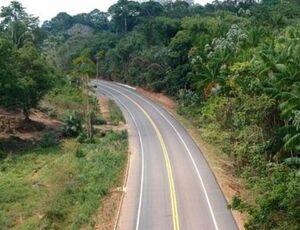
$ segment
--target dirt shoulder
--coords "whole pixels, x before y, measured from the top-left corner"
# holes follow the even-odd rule
[[[176,102],[171,99],[165,95],[158,93],[154,93],[138,88],[137,91],[141,94],[160,104],[172,114],[185,127],[196,143],[204,155],[208,162],[215,175],[220,186],[228,202],[230,202],[235,195],[238,195],[242,197],[249,197],[250,195],[247,191],[242,181],[234,175],[234,171],[232,163],[228,160],[222,158],[217,149],[212,146],[204,141],[199,131],[192,122],[181,116],[176,112]],[[238,211],[233,211],[233,215],[236,221],[238,226],[241,230],[245,229],[244,226],[247,220],[247,215],[244,214]]]
[[[122,180],[120,183],[124,186],[122,187],[113,188],[106,197],[101,203],[100,207],[97,212],[95,216],[95,230],[108,230],[115,229],[119,218],[122,205],[125,193],[124,194],[123,187],[126,185],[128,174],[130,158],[130,150],[128,150],[128,155],[126,165],[123,169],[121,176]],[[96,126],[94,128],[98,129],[102,132],[107,132],[108,130],[112,130],[115,132],[120,132],[128,130],[128,126],[124,121],[123,123],[124,118],[118,117],[115,122],[110,121],[114,118],[115,113],[121,113],[118,115],[123,117],[120,107],[116,108],[116,104],[111,101],[108,97],[104,96],[98,96],[98,101],[99,111],[106,122],[106,125]],[[119,111],[114,111],[117,109]]]
[[[161,93],[156,93],[147,91],[141,88],[137,88],[136,90],[141,94],[153,100],[158,102],[164,106],[165,107],[169,109],[175,109],[176,107],[176,102],[170,98],[165,95]]]
[[[109,100],[109,98],[105,96],[100,96],[102,97],[98,97],[98,102],[100,110],[101,113],[104,119],[109,119],[110,115]]]
[[[37,141],[41,139],[45,134],[50,133],[57,137],[62,136],[62,127],[63,123],[55,119],[50,118],[45,114],[37,110],[33,111],[30,115],[31,122],[24,121],[24,118],[21,112],[17,111],[8,111],[3,108],[0,108],[0,142],[4,148],[6,141],[8,144],[13,140],[19,145],[17,149],[25,146],[21,144],[29,144],[27,145],[33,144]],[[12,147],[11,145],[7,147]]]

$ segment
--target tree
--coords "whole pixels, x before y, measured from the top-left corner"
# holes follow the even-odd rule
[[[42,26],[42,28],[49,32],[54,33],[63,32],[67,30],[73,26],[74,24],[74,18],[65,12],[62,12],[57,15],[57,16],[53,18],[49,21],[45,21]]]
[[[94,10],[87,14],[85,13],[76,15],[73,17],[74,23],[77,23],[89,26],[97,31],[104,31],[109,29],[109,26],[108,13],[103,12],[97,9]]]
[[[0,38],[0,93],[1,91],[0,98],[0,105],[3,105],[9,108],[13,108],[14,106],[14,100],[13,95],[17,93],[18,91],[18,87],[16,87],[17,73],[16,69],[15,68],[16,48],[15,48],[13,43],[4,38]]]
[[[88,135],[89,140],[93,140],[93,131],[91,113],[92,113],[90,105],[89,96],[89,91],[88,84],[90,76],[94,75],[95,71],[95,65],[93,61],[88,57],[87,53],[83,53],[80,57],[76,58],[73,62],[75,66],[74,74],[76,74],[80,75],[81,79],[81,84],[83,95],[86,99],[86,113],[85,111],[86,117],[86,127]]]
[[[284,138],[285,144],[284,146],[286,150],[296,152],[300,151],[300,82],[297,82],[293,84],[293,86],[291,92],[282,92],[280,95],[283,100],[284,101],[280,104],[281,112],[282,116],[286,119],[286,125],[284,129],[286,131],[285,134]]]
[[[26,13],[25,9],[20,3],[16,1],[12,1],[10,5],[6,7],[2,7],[0,15],[1,20],[2,18],[1,25],[2,29],[3,27],[4,33],[18,46],[16,47],[21,47],[25,42],[27,40],[35,40],[34,36],[35,32],[38,28],[38,18],[32,16]]]
[[[31,108],[35,108],[39,102],[52,86],[53,80],[51,72],[45,61],[41,56],[37,50],[32,43],[27,43],[17,51],[16,66],[17,70],[18,70],[16,82],[15,82],[17,90],[11,93],[13,95],[9,95],[13,105],[15,105],[15,108],[19,108],[23,111],[26,121],[29,121],[29,113]]]
[[[126,34],[129,31],[136,25],[138,16],[140,15],[140,5],[138,2],[125,0],[119,0],[118,2],[110,7],[108,11],[112,17],[112,21],[115,27],[115,31]]]
[[[170,2],[165,4],[165,11],[167,16],[173,18],[182,18],[188,16],[189,16],[190,13],[189,8],[190,6],[188,2],[186,1],[177,1],[173,2]]]
[[[141,17],[147,17],[145,18],[151,17],[160,16],[162,15],[164,11],[164,7],[159,3],[154,1],[149,1],[141,3],[140,8],[141,6]]]

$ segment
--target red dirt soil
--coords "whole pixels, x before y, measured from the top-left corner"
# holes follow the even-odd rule
[[[137,88],[137,92],[138,92],[143,95],[153,100],[158,102],[166,107],[170,109],[174,109],[176,106],[176,102],[170,98],[161,93],[158,93],[147,91],[141,88]]]
[[[20,111],[8,111],[0,107],[0,138],[8,138],[11,136],[17,137],[23,140],[27,140],[36,139],[40,138],[45,132],[58,130],[62,126],[62,122],[50,118],[45,114],[39,111],[33,111],[30,115],[31,122],[25,122],[24,117]]]

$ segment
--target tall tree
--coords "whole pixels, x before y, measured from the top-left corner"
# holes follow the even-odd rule
[[[112,17],[112,21],[117,31],[125,34],[135,26],[137,22],[137,19],[140,14],[140,5],[138,2],[125,0],[119,0],[118,2],[109,8],[108,12],[110,13]]]
[[[94,75],[95,71],[95,65],[93,61],[88,57],[87,52],[84,52],[87,54],[84,54],[74,60],[73,62],[75,66],[74,74],[80,75],[81,81],[81,86],[83,94],[84,98],[85,96],[86,108],[85,114],[86,116],[86,127],[89,140],[93,140],[93,131],[92,122],[91,115],[92,117],[92,112],[89,99],[89,90],[88,85],[90,77]]]
[[[10,5],[6,7],[2,7],[0,15],[1,26],[4,32],[17,46],[17,47],[21,47],[25,42],[26,40],[31,39],[29,40],[34,40],[34,32],[37,30],[38,26],[38,18],[28,14],[25,10],[25,9],[20,3],[16,1],[12,1]]]
[[[0,93],[1,91],[0,98],[0,105],[4,105],[9,108],[13,108],[14,106],[14,99],[11,95],[15,94],[18,90],[16,86],[17,74],[15,67],[15,64],[16,50],[12,42],[8,41],[7,39],[1,38],[0,39]]]
[[[57,15],[57,16],[53,18],[49,21],[45,21],[42,26],[42,28],[49,32],[54,33],[65,31],[72,27],[74,25],[74,21],[73,17],[65,12],[62,12]]]

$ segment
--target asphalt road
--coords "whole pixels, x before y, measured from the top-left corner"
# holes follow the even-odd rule
[[[124,112],[129,128],[131,152],[129,172],[125,190],[125,194],[117,228],[123,230],[167,230],[172,229],[177,230],[181,229],[186,230],[231,230],[238,229],[231,212],[227,208],[227,203],[221,190],[205,158],[190,136],[180,123],[166,111],[154,102],[138,94],[135,90],[114,83],[103,81],[93,81],[92,83],[98,86],[95,91],[98,95],[103,94],[109,96],[119,104]]]

